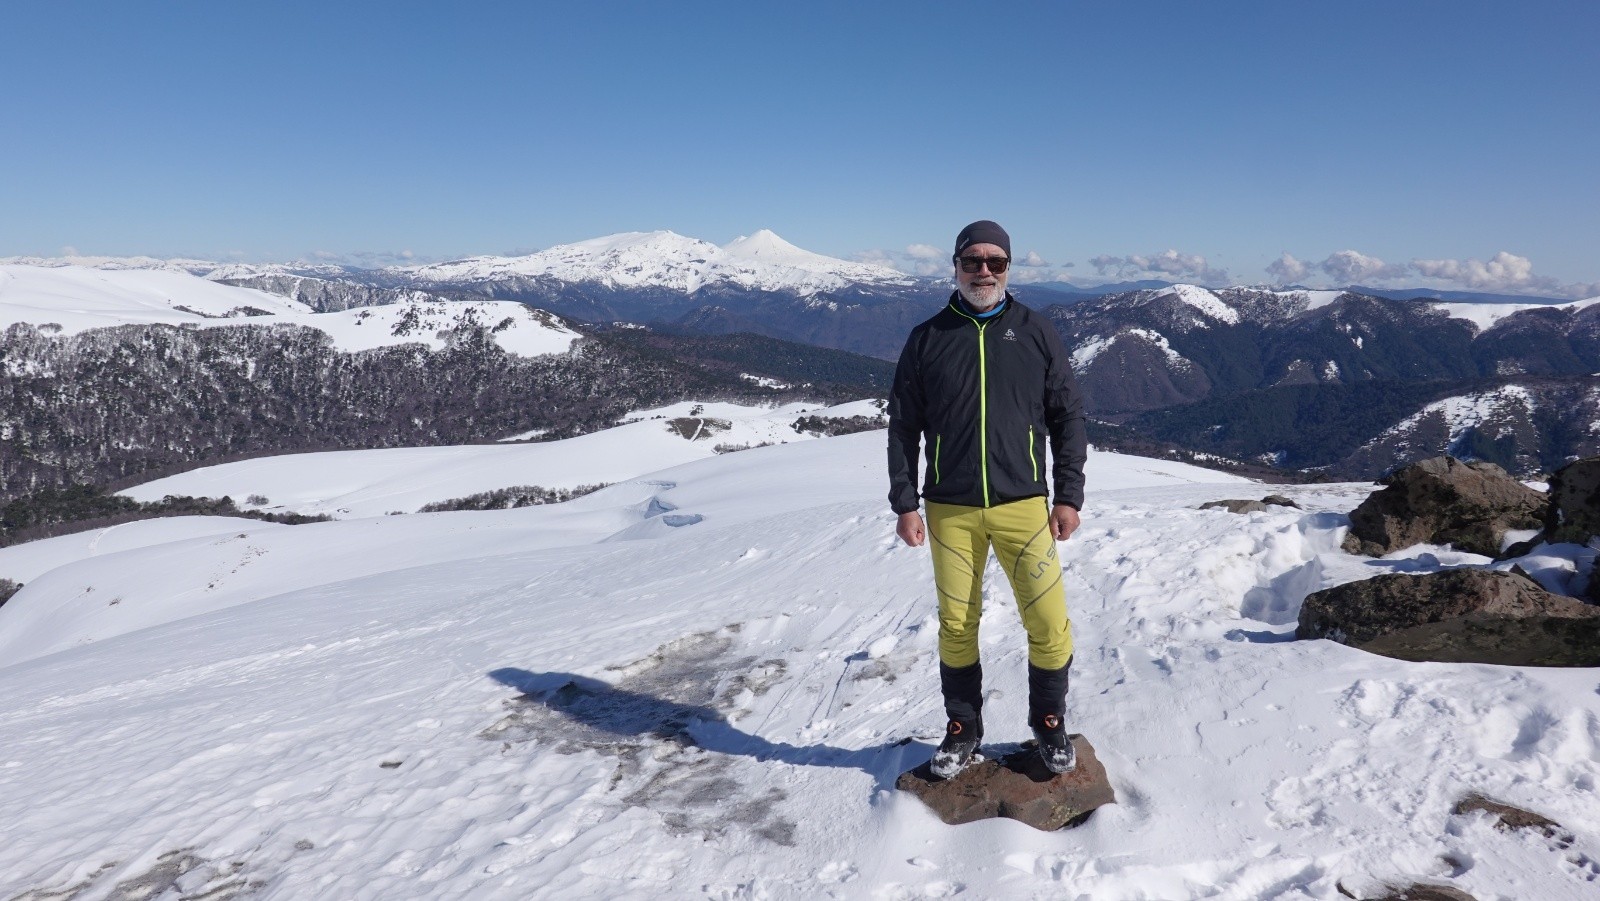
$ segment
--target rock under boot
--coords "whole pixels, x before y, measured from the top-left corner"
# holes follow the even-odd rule
[[[981,743],[982,733],[981,723],[965,723],[952,719],[948,724],[945,736],[929,763],[930,772],[937,778],[946,779],[956,775],[974,758]]]
[[[1061,717],[1055,714],[1046,714],[1033,728],[1040,757],[1047,769],[1056,774],[1066,773],[1074,769],[1076,764],[1076,754],[1072,744],[1066,733]]]

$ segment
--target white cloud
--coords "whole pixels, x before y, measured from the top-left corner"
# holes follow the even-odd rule
[[[1212,268],[1204,256],[1169,249],[1155,254],[1119,256],[1103,255],[1092,258],[1090,262],[1102,276],[1110,275],[1125,279],[1155,277],[1181,281],[1195,281],[1215,285],[1225,285],[1231,281],[1226,269]]]
[[[1035,251],[1029,251],[1022,259],[1018,261],[1018,265],[1028,267],[1044,267],[1050,264]]]
[[[1497,290],[1510,290],[1532,288],[1547,290],[1559,287],[1555,279],[1534,275],[1531,260],[1501,250],[1489,261],[1469,260],[1414,260],[1412,264],[1418,273],[1426,277],[1454,283],[1472,289]]]
[[[903,250],[872,249],[854,254],[850,258],[857,262],[885,266],[913,275],[934,277],[950,275],[951,265],[948,254],[931,245],[925,244],[910,244]]]
[[[1354,250],[1342,250],[1331,255],[1318,264],[1318,268],[1341,286],[1388,281],[1405,277],[1410,268],[1404,264],[1390,264],[1378,258],[1366,255]]]
[[[1529,258],[1502,251],[1489,260],[1414,259],[1407,263],[1391,263],[1348,248],[1332,254],[1319,263],[1309,264],[1286,253],[1266,267],[1266,272],[1281,284],[1300,282],[1313,271],[1320,271],[1337,287],[1362,284],[1378,287],[1425,287],[1511,294],[1532,294],[1557,297],[1584,298],[1600,295],[1600,283],[1563,284],[1551,277],[1537,275]]]
[[[1500,250],[1491,260],[1413,260],[1411,266],[1421,276],[1465,289],[1505,293],[1534,293],[1558,297],[1585,298],[1600,295],[1600,283],[1563,284],[1556,278],[1534,274],[1531,259]]]
[[[1304,261],[1297,259],[1287,252],[1283,252],[1279,259],[1266,267],[1266,272],[1279,284],[1286,285],[1302,282],[1310,271],[1310,266]]]
[[[419,262],[434,262],[434,258],[420,257],[410,250],[390,251],[358,251],[342,253],[324,250],[315,250],[309,255],[316,261],[359,268],[377,268],[395,265],[407,265]]]
[[[79,250],[74,246],[70,245],[66,245],[60,248],[60,255],[64,257],[76,257],[81,256]]]

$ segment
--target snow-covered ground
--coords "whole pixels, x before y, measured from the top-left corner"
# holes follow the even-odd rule
[[[415,512],[424,505],[508,487],[529,485],[566,489],[619,482],[668,466],[714,456],[719,449],[791,442],[815,437],[792,427],[801,416],[832,418],[882,415],[882,402],[867,400],[829,407],[797,402],[774,407],[685,402],[629,414],[625,425],[570,439],[545,443],[381,449],[269,457],[202,468],[136,486],[120,493],[140,501],[158,501],[166,495],[230,497],[243,506],[251,495],[267,498],[257,509],[348,518]]]
[[[88,329],[132,324],[163,323],[172,325],[206,323],[220,317],[249,315],[244,309],[279,315],[310,315],[310,308],[300,302],[255,290],[214,283],[186,273],[163,270],[95,269],[78,266],[48,267],[20,265],[0,265],[0,329],[18,322],[58,326],[61,334],[74,334]]]
[[[8,839],[0,845],[0,896],[8,898],[927,898],[1334,898],[1381,895],[1380,882],[1446,881],[1482,899],[1592,899],[1600,886],[1600,699],[1595,671],[1401,663],[1325,642],[1291,641],[1299,601],[1308,590],[1372,574],[1484,561],[1430,547],[1374,562],[1338,552],[1344,518],[1371,485],[1276,487],[1306,507],[1240,515],[1194,508],[1207,499],[1262,496],[1267,487],[1168,462],[1092,453],[1083,528],[1061,547],[1077,641],[1070,724],[1094,742],[1119,798],[1078,829],[1047,834],[1005,819],[950,828],[892,786],[897,774],[927,758],[940,731],[933,587],[926,549],[899,545],[887,506],[881,431],[663,464],[570,503],[508,511],[377,517],[298,526],[138,523],[56,546],[49,570],[29,544],[0,551],[0,575],[33,552],[28,586],[0,610],[0,781]],[[985,728],[994,744],[1025,738],[1025,639],[1003,580],[993,569],[982,642],[990,690]],[[1570,848],[1449,811],[1472,790],[1545,813],[1575,833]],[[479,448],[437,458],[438,471],[465,467]],[[398,473],[396,494],[414,491],[414,473]]]

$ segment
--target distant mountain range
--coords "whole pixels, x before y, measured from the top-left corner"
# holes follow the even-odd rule
[[[1417,290],[1222,288],[1148,282],[1083,287],[1061,282],[1013,286],[1019,298],[1052,318],[1071,352],[1093,413],[1118,435],[1163,441],[1205,453],[1346,477],[1368,477],[1408,457],[1449,450],[1533,473],[1596,448],[1595,373],[1600,373],[1600,314],[1593,302]],[[807,372],[833,384],[879,385],[910,329],[945,303],[951,282],[814,254],[763,230],[721,246],[666,231],[613,235],[513,257],[480,257],[439,264],[368,269],[320,264],[227,264],[146,258],[0,261],[0,323],[53,324],[61,337],[102,325],[165,323],[189,330],[241,325],[302,326],[323,331],[337,352],[421,342],[439,351],[477,329],[511,357],[561,352],[538,342],[520,346],[502,324],[610,343],[611,352],[657,356],[662,367],[701,366],[720,336],[757,335],[790,375],[765,367],[749,343],[716,369],[728,391],[749,391],[756,382],[793,384],[792,373]],[[531,306],[558,316],[526,322],[505,312]],[[857,363],[807,346],[876,358]],[[569,430],[590,417],[556,416]],[[687,386],[703,379],[672,376],[665,383]]]
[[[1497,462],[1520,474],[1551,470],[1568,458],[1600,451],[1600,298],[1561,305],[1399,301],[1340,291],[1279,291],[1178,287],[1106,296],[1048,310],[1069,349],[1092,411],[1110,421],[1197,450],[1349,478],[1371,477],[1400,462],[1447,452]]]
[[[474,443],[527,434],[556,439],[608,427],[627,411],[690,399],[769,403],[794,399],[848,401],[885,394],[890,367],[887,362],[758,336],[677,336],[640,330],[582,330],[544,309],[481,297],[459,300],[402,289],[361,288],[395,301],[378,306],[344,307],[341,283],[296,276],[265,276],[340,300],[321,313],[296,300],[160,267],[101,269],[0,264],[0,470],[0,544],[7,532],[41,520],[40,504],[24,501],[74,486],[122,484],[224,460],[287,451]]]
[[[1370,296],[1396,300],[1436,300],[1478,303],[1523,303],[1560,305],[1573,302],[1572,298],[1419,288],[1395,289],[1350,285],[1338,290]],[[1168,288],[1185,283],[1160,280],[1140,280],[1094,285],[1081,285],[1058,281],[1027,284],[1024,288],[1040,288],[1077,297],[1098,297],[1107,295]],[[1260,290],[1297,291],[1323,291],[1329,288],[1313,288],[1301,285],[1283,286],[1255,286]]]

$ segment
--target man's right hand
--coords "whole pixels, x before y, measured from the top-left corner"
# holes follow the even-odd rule
[[[925,541],[926,532],[923,518],[919,511],[912,511],[899,515],[896,533],[909,547],[921,547]]]

